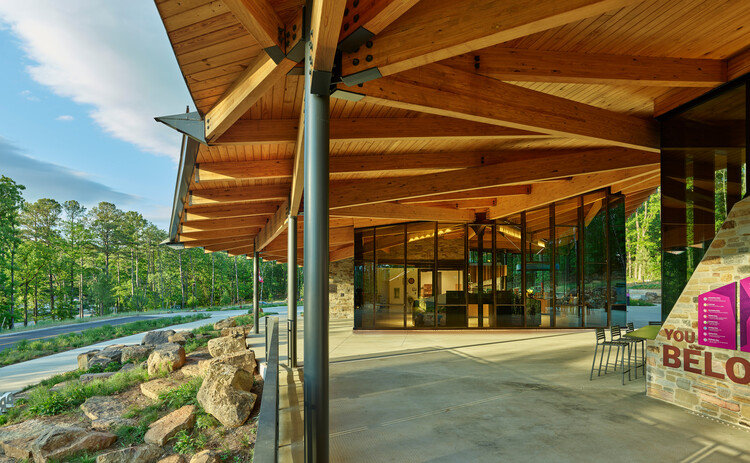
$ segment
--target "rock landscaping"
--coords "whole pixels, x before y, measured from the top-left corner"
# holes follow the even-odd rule
[[[254,352],[246,347],[246,336],[251,332],[245,316],[229,319],[188,332],[160,331],[147,333],[141,345],[131,346],[118,345],[87,352],[78,357],[79,370],[58,376],[16,395],[16,406],[0,417],[0,463],[33,462],[124,463],[182,463],[251,462],[257,425],[256,419],[263,380],[258,373]]]

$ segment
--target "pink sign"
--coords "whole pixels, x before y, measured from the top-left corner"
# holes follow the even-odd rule
[[[740,350],[744,352],[750,352],[750,277],[740,280],[740,299],[739,297],[740,305]]]
[[[736,283],[732,283],[715,290],[699,295],[699,345],[736,350]]]

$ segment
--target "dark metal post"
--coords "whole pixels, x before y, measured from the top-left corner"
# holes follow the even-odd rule
[[[315,72],[312,68],[311,42],[305,48],[304,165],[304,268],[305,290],[304,311],[305,315],[304,332],[304,407],[305,461],[309,463],[329,462],[329,358],[328,353],[329,297],[328,293],[329,259],[329,96],[327,87],[325,94],[316,94],[311,91],[311,81]],[[319,32],[306,30],[308,37]]]
[[[259,277],[260,279],[259,270],[259,259],[260,259],[258,251],[254,251],[253,258],[253,307],[254,333],[259,335]]]
[[[291,214],[288,219],[288,318],[288,361],[291,368],[297,367],[297,301],[298,297],[297,290],[297,217]]]

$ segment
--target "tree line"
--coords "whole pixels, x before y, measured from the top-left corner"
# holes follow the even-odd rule
[[[110,202],[101,202],[89,210],[75,200],[59,201],[47,197],[30,203],[23,199],[24,186],[5,176],[0,176],[0,327],[11,327],[16,323],[42,320],[81,317],[91,314],[104,315],[121,311],[144,311],[157,309],[207,307],[248,303],[253,297],[253,267],[251,258],[229,256],[225,253],[205,253],[202,248],[176,249],[159,245],[169,235],[135,211],[123,211]],[[260,296],[264,301],[286,298],[287,265],[260,261]]]

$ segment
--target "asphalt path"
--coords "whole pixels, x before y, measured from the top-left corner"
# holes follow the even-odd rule
[[[23,331],[16,333],[12,333],[0,336],[0,351],[13,347],[22,340],[32,341],[49,339],[59,335],[71,333],[77,333],[87,329],[108,325],[118,325],[143,320],[159,318],[151,314],[151,316],[132,316],[66,325]]]

